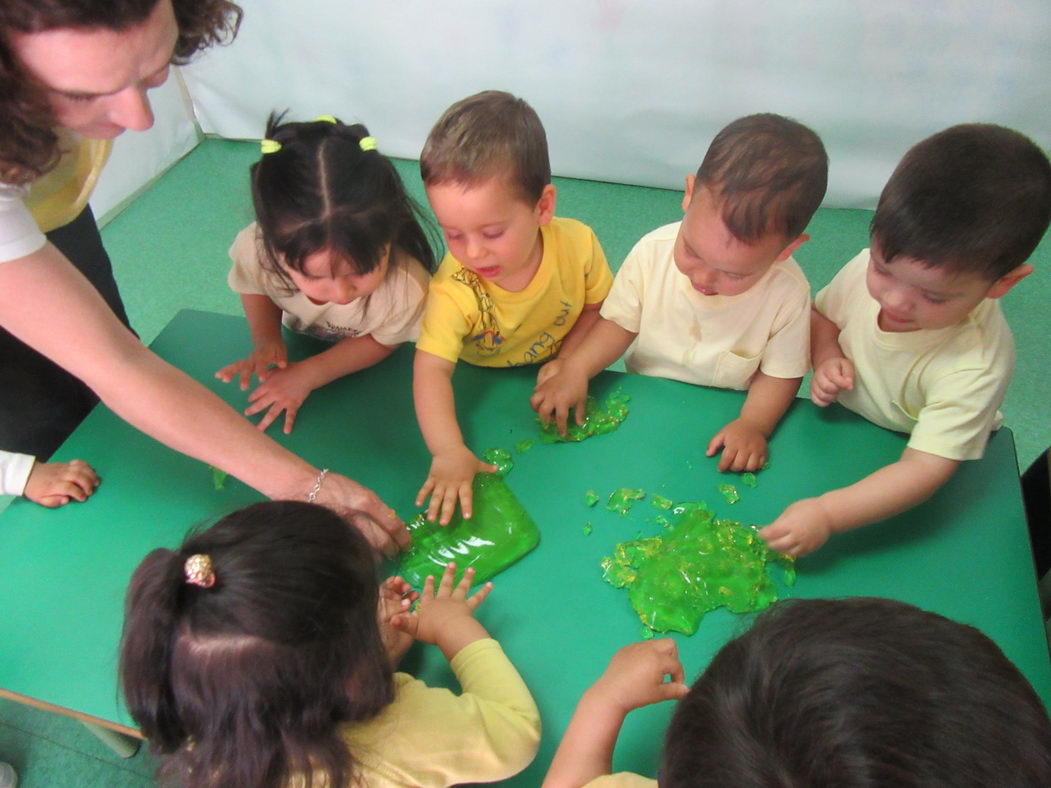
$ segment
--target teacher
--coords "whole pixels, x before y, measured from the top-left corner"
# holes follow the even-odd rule
[[[172,448],[226,471],[272,499],[312,499],[338,510],[368,514],[351,518],[375,546],[389,553],[410,543],[403,523],[372,491],[341,475],[325,473],[275,443],[209,391],[146,349],[130,330],[108,259],[87,201],[115,137],[126,129],[146,130],[154,123],[147,92],[167,80],[170,65],[185,63],[199,50],[235,37],[242,9],[224,0],[5,0],[0,5],[0,327],[0,449],[49,455],[95,403],[93,392],[121,418]]]

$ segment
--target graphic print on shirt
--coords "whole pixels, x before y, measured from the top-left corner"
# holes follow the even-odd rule
[[[494,313],[494,306],[492,298],[483,286],[480,278],[475,273],[461,267],[457,272],[451,276],[452,281],[458,282],[470,288],[475,296],[479,313],[478,328],[475,333],[467,337],[467,341],[473,342],[476,350],[481,355],[493,356],[498,352],[505,339],[500,332]]]

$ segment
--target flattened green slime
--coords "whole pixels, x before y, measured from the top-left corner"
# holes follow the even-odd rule
[[[757,487],[758,483],[757,478],[755,474],[750,472],[746,472],[742,474],[741,479],[742,483],[749,487],[753,488]]]
[[[474,584],[485,582],[532,550],[540,540],[539,529],[510,489],[502,475],[495,473],[478,473],[473,482],[474,513],[472,519],[466,521],[458,511],[448,526],[442,527],[436,522],[428,522],[422,512],[406,524],[414,544],[401,558],[399,572],[410,584],[420,588],[428,575],[440,576],[447,562],[455,560],[457,581],[469,565],[476,569]]]
[[[673,501],[658,494],[651,494],[650,498],[650,502],[653,507],[664,510],[672,509]]]
[[[559,435],[557,426],[554,421],[544,423],[538,419],[540,426],[540,438],[543,443],[566,442],[579,442],[591,436],[605,434],[618,428],[627,415],[630,396],[618,386],[605,399],[600,406],[594,398],[589,396],[586,403],[584,424],[578,425],[572,417],[570,418],[565,437]]]
[[[593,527],[590,521],[583,525],[582,531],[585,536],[590,535],[593,531]]]
[[[739,494],[735,486],[730,484],[718,484],[718,489],[728,504],[734,504],[740,500]]]
[[[208,466],[211,470],[214,489],[217,491],[222,491],[225,487],[229,474],[213,466]]]
[[[778,597],[769,573],[769,564],[778,563],[784,570],[786,586],[794,582],[794,563],[791,558],[768,549],[753,529],[725,519],[717,519],[705,503],[681,503],[671,512],[675,522],[660,536],[632,540],[616,545],[613,556],[602,559],[603,579],[617,588],[627,588],[631,604],[645,626],[658,632],[677,631],[692,636],[706,612],[725,605],[731,612],[740,613],[764,609]]]
[[[530,450],[534,445],[533,439],[527,438],[518,441],[515,445],[515,450],[518,454],[522,454]]]
[[[645,496],[644,490],[640,489],[632,490],[628,488],[620,488],[610,493],[605,509],[616,512],[621,516],[625,516],[631,509],[635,501],[642,500]]]
[[[594,507],[600,499],[596,492],[590,488],[584,495],[584,500],[585,504],[589,507]]]
[[[486,450],[481,457],[487,463],[497,466],[497,475],[505,476],[514,468],[514,461],[510,452],[504,449],[497,447]]]

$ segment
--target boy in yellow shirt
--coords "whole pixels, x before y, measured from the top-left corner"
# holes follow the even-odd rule
[[[707,455],[722,451],[718,470],[753,471],[767,460],[767,440],[793,399],[809,366],[810,286],[791,254],[809,238],[803,231],[826,191],[828,159],[819,137],[808,127],[780,115],[765,113],[739,118],[718,132],[696,174],[687,176],[682,221],[653,230],[636,244],[619,270],[599,320],[571,359],[559,364],[556,373],[538,385],[531,402],[543,420],[554,418],[563,434],[570,409],[580,424],[583,420],[589,380],[624,353],[627,371],[703,385],[748,391],[739,415],[708,440]]]
[[[926,500],[952,476],[961,461],[981,458],[991,431],[1001,426],[999,410],[1014,367],[1014,344],[998,300],[1033,270],[1026,262],[1051,221],[1051,164],[1039,147],[1018,132],[994,125],[965,124],[937,133],[910,149],[883,189],[871,226],[871,246],[846,265],[817,297],[812,321],[813,401],[823,407],[836,400],[882,427],[911,434],[901,458],[852,485],[794,503],[760,533],[772,549],[798,556],[819,548],[830,535],[891,517]]]
[[[477,458],[465,444],[456,417],[451,378],[458,360],[489,367],[521,366],[569,356],[598,315],[598,310],[610,287],[612,274],[593,230],[578,221],[555,217],[556,190],[552,184],[545,131],[535,111],[524,101],[501,91],[486,91],[457,102],[444,113],[429,134],[421,156],[421,172],[427,196],[450,249],[431,282],[414,364],[414,402],[421,431],[433,458],[429,473],[416,498],[418,507],[430,496],[427,518],[448,524],[458,501],[465,517],[472,516],[472,482],[476,472],[494,469]],[[543,380],[551,371],[541,367],[537,380]]]

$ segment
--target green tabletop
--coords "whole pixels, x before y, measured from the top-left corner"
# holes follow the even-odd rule
[[[900,455],[905,437],[876,427],[837,406],[822,411],[802,399],[793,405],[773,439],[770,464],[755,490],[716,470],[716,460],[703,456],[709,436],[737,414],[744,394],[607,371],[594,380],[591,391],[600,397],[619,386],[631,395],[630,415],[618,431],[575,444],[542,444],[528,400],[536,369],[486,370],[460,365],[455,376],[458,410],[466,441],[477,452],[534,438],[534,447],[516,455],[507,481],[541,529],[539,548],[495,579],[495,589],[479,616],[518,666],[540,707],[545,730],[535,765],[506,785],[538,786],[580,693],[597,677],[615,649],[640,637],[640,624],[624,593],[602,582],[599,563],[619,541],[658,532],[648,501],[639,502],[625,518],[583,502],[589,488],[604,498],[617,487],[641,488],[677,501],[706,500],[719,515],[748,523],[768,523],[791,501],[851,482]],[[124,589],[135,566],[152,547],[176,545],[190,524],[211,520],[260,497],[232,479],[218,492],[208,468],[159,445],[99,406],[55,457],[81,457],[96,467],[104,482],[91,500],[52,512],[18,499],[0,518],[0,689],[116,724],[132,724],[117,693],[116,664]],[[887,522],[834,538],[819,552],[798,562],[798,583],[785,593],[799,597],[874,595],[900,599],[979,627],[993,638],[1031,681],[1046,704],[1051,700],[1051,674],[1022,509],[1012,435],[1006,428],[993,436],[983,461],[963,463],[955,478],[927,504]],[[336,382],[310,395],[290,437],[271,427],[273,437],[317,465],[341,471],[375,490],[406,519],[430,461],[415,422],[411,397],[411,348],[405,347],[377,367]],[[178,315],[152,345],[157,352],[241,409],[247,394],[213,379],[214,370],[248,353],[249,341],[245,320],[189,310]],[[614,767],[653,774],[670,703],[632,713],[621,735]],[[676,636],[689,681],[748,619],[719,610],[706,616],[694,637]],[[456,685],[438,650],[415,646],[401,667],[430,683]],[[742,500],[726,504],[716,485],[735,482]],[[294,338],[292,357],[317,349],[310,340]]]

